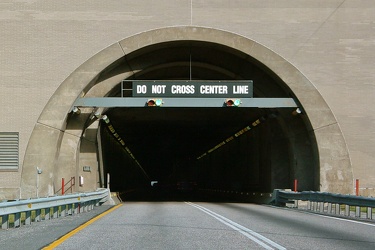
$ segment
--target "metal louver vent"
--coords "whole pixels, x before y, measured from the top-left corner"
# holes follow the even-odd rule
[[[0,132],[0,170],[18,169],[19,163],[19,133],[17,132]]]

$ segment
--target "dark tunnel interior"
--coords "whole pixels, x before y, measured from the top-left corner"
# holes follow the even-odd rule
[[[165,199],[174,199],[193,194],[202,199],[207,199],[213,195],[206,190],[224,190],[244,192],[271,192],[276,188],[292,188],[294,179],[298,179],[300,183],[299,190],[318,190],[318,158],[315,139],[312,135],[307,115],[293,115],[291,108],[268,109],[264,108],[225,107],[211,108],[204,107],[196,108],[141,107],[137,108],[109,108],[105,113],[109,117],[112,130],[108,128],[108,124],[101,122],[100,133],[104,171],[111,174],[111,190],[122,193],[126,199],[152,199],[158,189]],[[295,97],[280,79],[261,64],[250,57],[225,46],[207,43],[186,41],[148,47],[127,56],[126,60],[118,62],[102,75],[99,81],[123,73],[131,64],[132,72],[138,72],[131,77],[138,80],[187,80],[191,77],[201,80],[235,80],[250,79],[254,81],[254,97]],[[119,96],[119,91],[117,87],[107,96]],[[158,181],[152,188],[151,181]],[[125,144],[119,143],[119,136]],[[114,129],[118,137],[113,136]]]

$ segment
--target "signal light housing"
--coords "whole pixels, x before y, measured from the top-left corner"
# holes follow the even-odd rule
[[[226,99],[225,102],[225,106],[230,107],[237,107],[241,104],[241,100],[239,99]]]
[[[161,106],[163,104],[162,99],[149,99],[146,104],[146,106]]]

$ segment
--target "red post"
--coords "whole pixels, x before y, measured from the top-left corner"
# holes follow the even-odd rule
[[[356,179],[356,196],[359,196],[359,179]]]
[[[298,186],[298,181],[296,178],[294,181],[294,192],[297,192]]]
[[[62,178],[62,195],[64,195],[64,189],[65,187],[64,178]]]

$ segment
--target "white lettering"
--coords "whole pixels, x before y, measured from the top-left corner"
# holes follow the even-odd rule
[[[147,90],[147,86],[145,85],[137,85],[137,92],[136,90],[137,94],[146,94]]]
[[[164,94],[165,92],[166,85],[152,85],[152,94]]]
[[[195,92],[195,86],[193,85],[172,85],[171,88],[171,93],[174,94],[194,94]]]
[[[239,85],[234,85],[233,88],[233,94],[248,94],[248,87],[247,85],[237,86]]]
[[[228,94],[228,90],[227,86],[223,85],[202,85],[200,88],[200,93],[203,94]]]

